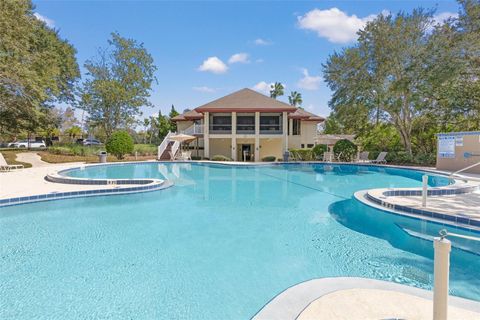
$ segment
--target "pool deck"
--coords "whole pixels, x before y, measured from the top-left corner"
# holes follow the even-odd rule
[[[431,291],[385,281],[364,278],[350,277],[313,279],[293,286],[285,290],[270,301],[254,316],[253,320],[299,319],[297,320],[323,319],[432,319],[433,307],[432,299],[433,295]],[[449,296],[449,319],[459,319],[463,320],[480,319],[480,303],[472,300]]]

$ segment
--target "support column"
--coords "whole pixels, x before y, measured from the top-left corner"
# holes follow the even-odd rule
[[[288,116],[287,112],[283,112],[282,117],[282,122],[283,138],[283,142],[284,148],[283,152],[286,152],[288,149],[288,132],[287,128],[289,124],[288,120]]]
[[[204,115],[204,157],[209,158],[210,160],[209,145],[209,112],[205,112]]]
[[[232,112],[231,119],[232,130],[231,147],[231,158],[235,161],[237,161],[237,154],[236,149],[237,145],[236,140],[236,127],[237,121],[236,112]]]
[[[259,162],[260,160],[260,112],[255,112],[255,143],[254,150],[255,148],[254,157],[255,162]]]

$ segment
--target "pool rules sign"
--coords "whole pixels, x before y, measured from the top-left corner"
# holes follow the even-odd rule
[[[455,158],[455,152],[456,140],[455,136],[452,136],[447,135],[443,136],[439,136],[438,139],[438,153],[440,158]]]

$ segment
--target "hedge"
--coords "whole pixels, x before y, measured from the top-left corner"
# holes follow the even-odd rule
[[[262,158],[262,161],[265,162],[274,162],[276,161],[276,157],[274,156],[264,156],[266,157]]]

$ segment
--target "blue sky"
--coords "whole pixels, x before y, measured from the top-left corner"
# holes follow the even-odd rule
[[[159,83],[154,85],[151,99],[156,108],[143,108],[144,115],[148,116],[161,110],[167,113],[173,103],[180,112],[187,108],[193,108],[234,91],[247,87],[263,91],[269,83],[280,81],[286,85],[286,95],[279,99],[286,101],[289,91],[300,91],[303,96],[303,106],[308,110],[323,116],[329,115],[328,101],[331,93],[324,83],[321,67],[331,53],[355,42],[355,31],[375,15],[382,12],[410,11],[416,7],[435,8],[439,19],[456,13],[459,7],[455,1],[324,1],[314,2],[256,1],[236,2],[232,1],[190,2],[137,1],[34,1],[38,17],[60,31],[61,36],[69,40],[77,50],[77,58],[83,72],[83,62],[95,56],[98,48],[105,47],[111,32],[117,31],[123,36],[133,38],[141,42],[152,55],[158,68],[156,75]]]

